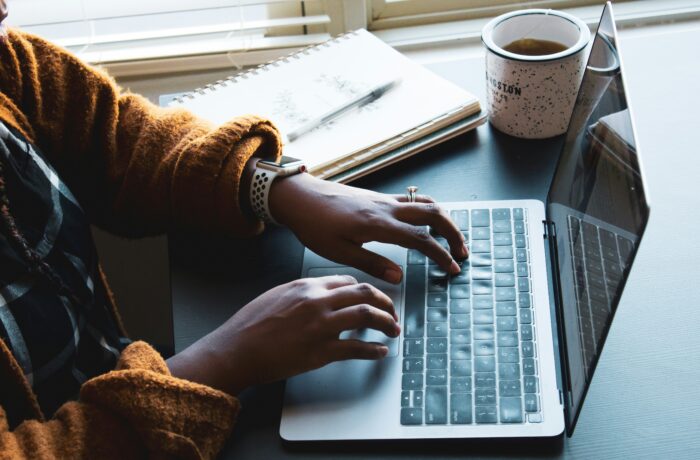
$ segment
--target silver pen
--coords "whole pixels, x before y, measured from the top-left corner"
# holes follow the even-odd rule
[[[369,103],[379,98],[400,82],[400,79],[395,79],[381,84],[373,88],[368,91],[357,96],[343,105],[327,112],[320,117],[309,120],[287,134],[286,137],[288,142],[292,142],[304,134],[342,115],[352,109]]]

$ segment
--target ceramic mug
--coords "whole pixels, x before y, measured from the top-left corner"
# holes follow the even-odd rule
[[[533,139],[552,137],[566,132],[586,62],[587,48],[590,38],[590,31],[584,22],[574,16],[560,11],[541,9],[531,9],[511,12],[494,18],[483,29],[482,40],[486,48],[487,105],[490,123],[499,130],[516,137]],[[552,41],[562,44],[567,49],[553,54],[529,55],[512,53],[503,48],[513,42],[525,38]]]

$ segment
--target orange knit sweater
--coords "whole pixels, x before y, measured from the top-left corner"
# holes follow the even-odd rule
[[[277,131],[269,122],[252,116],[242,117],[216,128],[182,110],[162,110],[139,96],[122,92],[108,76],[87,66],[68,53],[35,36],[10,29],[8,40],[0,43],[0,119],[20,131],[43,151],[76,196],[92,223],[124,237],[159,233],[175,228],[241,235],[253,234],[262,230],[262,222],[249,220],[241,212],[238,200],[240,178],[246,163],[251,156],[279,158],[281,147]],[[83,457],[96,458],[210,458],[218,452],[232,428],[239,406],[237,399],[214,389],[172,377],[163,359],[147,344],[137,341],[125,349],[115,370],[87,381],[81,388],[79,401],[64,404],[49,421],[45,420],[30,386],[5,343],[0,340],[0,400],[22,400],[26,417],[16,426],[9,426],[5,412],[0,406],[0,457],[63,458]]]

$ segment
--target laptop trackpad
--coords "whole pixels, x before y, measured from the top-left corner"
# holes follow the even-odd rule
[[[379,289],[390,297],[398,314],[401,315],[401,302],[402,284],[394,285],[373,277],[359,270],[350,267],[340,266],[334,267],[310,268],[306,274],[307,277],[319,277],[337,275],[350,275],[356,278],[360,283],[365,282],[371,284]],[[376,342],[388,345],[389,351],[386,357],[397,356],[399,342],[398,338],[389,338],[382,332],[371,329],[360,329],[362,330],[345,331],[340,335],[340,339],[356,339],[369,342]]]

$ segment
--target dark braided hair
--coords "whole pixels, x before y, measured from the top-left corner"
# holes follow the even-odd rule
[[[21,257],[26,264],[31,275],[40,282],[44,282],[58,291],[58,294],[67,297],[74,305],[78,306],[83,304],[80,299],[70,287],[66,286],[61,278],[41,257],[35,250],[31,248],[17,226],[16,222],[11,212],[7,189],[7,184],[4,172],[4,158],[0,157],[0,230],[5,236],[10,245]]]

